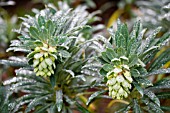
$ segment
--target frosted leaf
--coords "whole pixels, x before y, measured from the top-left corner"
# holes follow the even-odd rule
[[[85,79],[84,75],[78,75],[73,78],[75,78],[82,79],[80,80],[86,81],[86,77]]]
[[[2,83],[5,85],[9,85],[13,83],[18,82],[23,80],[27,80],[27,78],[19,77],[14,77],[11,79],[7,80]]]
[[[168,69],[160,69],[149,72],[147,72],[149,73],[143,76],[146,76],[155,75],[159,74],[163,74],[170,73],[170,68],[166,68]]]
[[[57,92],[56,90],[56,105],[59,113],[62,109],[63,99],[63,94],[62,90],[58,90]]]
[[[31,52],[31,51],[24,47],[11,47],[7,49],[6,52],[12,51],[12,50],[16,52],[17,51],[24,52],[28,53]]]
[[[95,41],[93,41],[92,45],[89,47],[93,47],[96,46],[96,50],[103,51],[104,49],[104,48],[99,42]]]
[[[159,107],[160,106],[160,102],[158,98],[157,96],[156,98],[156,96],[153,92],[149,91],[144,91],[145,95],[147,95],[154,103],[155,101],[155,105],[156,103]]]
[[[20,68],[21,69],[19,69],[15,71],[16,73],[16,75],[21,75],[34,76],[36,74],[32,71],[28,70]]]
[[[97,35],[99,36],[95,39],[97,40],[105,42],[103,43],[107,45],[105,46],[109,48],[113,48],[113,47],[108,40],[104,37],[100,35]]]
[[[0,64],[8,65],[13,66],[20,67],[24,66],[28,66],[28,63],[26,62],[21,61],[23,62],[20,61],[16,61],[4,60],[0,60]]]
[[[98,75],[95,71],[90,70],[86,69],[85,69],[80,72],[83,74],[89,75],[93,76]]]
[[[11,43],[10,47],[11,46],[20,46],[21,44],[22,43],[18,40],[12,40]]]
[[[74,78],[75,75],[73,71],[72,70],[68,70],[64,69],[62,70],[66,72],[69,74]]]
[[[12,56],[8,58],[10,59],[9,60],[17,61],[22,62],[27,62],[27,59],[24,57],[20,57]]]
[[[93,67],[100,68],[101,66],[101,64],[99,63],[89,63],[91,64],[87,64],[82,67],[82,69],[85,68],[95,68]]]
[[[159,81],[155,84],[153,85],[155,86],[151,87],[151,89],[155,88],[158,89],[156,88],[160,89],[165,88],[170,88],[170,79],[166,78],[168,79],[163,79]]]
[[[156,35],[160,32],[161,28],[162,27],[159,27],[153,31],[154,32],[150,34],[146,39],[145,46],[146,44],[145,49],[150,48],[148,47],[152,45],[150,45],[151,43],[154,39]]]
[[[29,103],[25,111],[26,112],[30,112],[33,108],[34,110],[34,107],[38,106],[36,105],[41,105],[48,104],[44,101],[47,100],[50,96],[51,98],[52,94],[49,94],[47,95],[35,98]]]

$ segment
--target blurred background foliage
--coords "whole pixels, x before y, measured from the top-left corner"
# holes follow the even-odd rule
[[[163,28],[161,33],[158,34],[158,38],[162,36],[162,34],[170,31],[170,0],[15,0],[11,1],[7,0],[0,0],[0,59],[6,59],[14,53],[9,52],[5,52],[9,45],[11,40],[17,38],[17,34],[11,30],[18,28],[22,21],[17,17],[23,17],[26,13],[31,15],[39,9],[43,9],[46,5],[50,3],[54,5],[59,9],[68,7],[75,8],[81,5],[85,5],[89,13],[95,12],[94,15],[98,15],[93,18],[94,19],[89,20],[89,25],[93,25],[95,29],[91,30],[88,29],[84,31],[84,35],[88,32],[89,36],[85,36],[88,40],[92,35],[101,34],[108,38],[108,33],[106,29],[113,25],[115,25],[118,18],[125,22],[125,20],[128,24],[128,27],[132,28],[132,23],[136,22],[136,18],[141,21],[145,28],[150,29],[149,33],[151,31],[159,26]],[[89,110],[93,112],[99,113],[104,113],[116,108],[122,106],[127,103],[123,101],[118,101],[112,100],[114,101],[98,99],[94,103],[89,106]],[[11,76],[15,76],[14,72],[15,68],[4,66],[0,65],[0,84],[2,84],[2,81],[9,79]],[[166,74],[162,75],[156,76],[149,78],[154,82],[170,75]],[[162,99],[161,104],[170,106],[170,101]],[[62,7],[58,5],[58,1],[62,1],[67,2],[68,6],[64,5]],[[0,93],[1,97],[5,96],[5,89],[1,86]],[[168,47],[169,49],[169,44],[159,52],[156,57],[158,57],[160,53],[164,52]],[[87,102],[87,97],[81,96],[82,101],[85,103]],[[170,61],[163,67],[170,67]],[[23,53],[15,52],[16,56]],[[22,94],[17,94],[22,96]],[[93,90],[95,89],[90,89]],[[3,89],[3,94],[2,92]],[[1,103],[0,104],[2,107]]]

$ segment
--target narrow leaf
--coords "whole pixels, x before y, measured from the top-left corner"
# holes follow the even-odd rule
[[[40,39],[39,36],[39,31],[34,27],[30,27],[29,30],[31,37],[35,39]]]
[[[146,96],[147,95],[153,102],[159,106],[160,106],[160,102],[157,96],[151,91],[146,91],[144,92]]]
[[[133,113],[142,113],[142,112],[139,105],[137,100],[135,99],[133,99],[134,106],[133,107]]]
[[[76,101],[76,105],[78,108],[77,109],[82,113],[91,113],[89,111],[77,102]]]
[[[98,96],[106,92],[106,90],[101,90],[103,91],[98,91],[94,93],[91,95],[86,103],[87,106]]]
[[[103,69],[108,72],[109,70],[110,72],[113,68],[114,67],[110,64],[104,64]]]
[[[159,92],[161,93],[156,93],[156,96],[161,99],[170,99],[170,92]]]
[[[138,91],[142,96],[143,97],[144,92],[142,88],[143,87],[141,87],[135,82],[133,82],[133,84]]]
[[[63,103],[63,94],[62,90],[57,90],[56,93],[56,105],[59,113],[62,109]]]

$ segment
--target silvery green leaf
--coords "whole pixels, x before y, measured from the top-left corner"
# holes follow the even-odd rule
[[[152,71],[147,73],[145,76],[149,76],[153,75],[164,74],[170,73],[170,68],[164,68],[166,69],[162,69],[154,70]]]
[[[27,53],[31,52],[31,51],[24,47],[10,47],[5,51],[7,52],[12,51],[12,50],[16,52],[19,51],[19,52],[23,52]]]
[[[133,99],[133,105],[134,103],[133,109],[133,113],[142,113],[140,106],[138,103],[137,99]]]
[[[67,102],[71,105],[75,104],[75,101],[70,98],[66,95],[64,95],[64,97],[66,101]]]
[[[140,84],[143,86],[148,87],[149,86],[153,86],[152,82],[148,79],[143,77],[136,77],[135,80]]]
[[[130,71],[132,76],[135,77],[139,77],[140,75],[139,71],[136,69],[131,69]]]
[[[60,50],[58,51],[61,56],[61,57],[65,58],[69,58],[71,56],[69,52],[64,50]]]
[[[155,45],[160,46],[160,47],[163,46],[168,42],[169,42],[170,38],[170,33],[166,33],[161,37],[160,37],[158,41],[157,41]]]
[[[40,35],[38,30],[34,27],[30,27],[29,30],[31,37],[37,40],[38,38],[40,40],[39,34]]]
[[[59,113],[62,109],[63,105],[63,94],[62,90],[57,90],[56,93],[56,105]]]
[[[144,91],[144,94],[148,96],[153,102],[159,106],[160,106],[160,102],[157,96],[151,91]]]
[[[68,70],[64,69],[62,70],[66,72],[69,74],[74,78],[75,76],[74,72],[72,70]]]
[[[132,82],[135,87],[142,96],[143,98],[144,92],[141,86],[139,86],[139,84],[133,81],[134,82]]]
[[[45,100],[46,100],[51,96],[53,95],[51,94],[43,96],[36,98],[34,98],[28,105],[25,111],[27,113],[29,112],[38,105],[46,105]]]
[[[136,21],[134,25],[133,24],[133,29],[130,35],[130,38],[136,38],[139,34],[141,27],[141,22],[140,21]]]
[[[30,79],[34,79],[39,82],[46,83],[47,83],[47,81],[41,77],[35,76],[35,73],[32,71],[22,68],[21,68],[17,70],[15,70],[16,75],[19,77],[27,78]]]
[[[55,27],[52,21],[50,20],[48,20],[46,24],[46,27],[48,31],[48,37],[51,38],[53,38],[49,36],[52,36],[55,30]]]
[[[151,33],[148,37],[147,39],[146,37],[146,40],[145,45],[146,45],[144,49],[145,50],[146,50],[151,47],[153,46],[152,43],[154,40],[154,39],[159,32],[160,32],[161,28],[162,27],[160,27],[156,28],[153,32],[154,33]]]
[[[154,84],[151,88],[152,89],[156,89],[154,88],[159,89],[166,88],[170,88],[170,79],[168,78],[164,78],[166,79],[163,79]]]
[[[25,66],[29,66],[27,62],[19,61],[15,60],[17,61],[11,60],[0,60],[0,64],[2,64],[12,66],[20,67]]]
[[[45,22],[45,18],[42,16],[38,16],[38,23],[40,27],[43,26],[44,26]]]
[[[129,58],[129,62],[128,66],[131,67],[137,64],[138,62],[138,56],[134,54],[132,55],[130,55]]]
[[[110,48],[114,48],[113,47],[108,40],[104,37],[100,35],[95,39],[103,42],[106,44],[106,47]]]
[[[161,93],[156,93],[156,96],[161,99],[170,99],[170,92],[159,92]]]
[[[80,72],[83,74],[93,76],[95,76],[99,74],[94,70],[84,69]]]
[[[99,63],[89,63],[85,64],[82,68],[82,69],[85,68],[100,68],[101,66],[101,64]]]
[[[101,90],[103,91],[98,91],[96,92],[91,95],[86,103],[87,107],[95,98],[98,98],[96,97],[106,92],[106,90]]]
[[[150,64],[152,65],[150,65],[148,70],[151,71],[158,69],[164,65],[164,64],[170,60],[170,54],[169,56],[170,52],[170,48],[167,49],[156,58],[153,63]]]
[[[18,82],[25,80],[29,80],[27,78],[19,77],[14,77],[10,79],[3,82],[3,85],[8,85]]]
[[[101,56],[104,61],[108,63],[110,63],[110,61],[106,54],[106,52],[102,52],[101,54],[103,55]]]
[[[144,104],[146,104],[149,108],[150,110],[156,113],[164,113],[158,105],[152,102],[147,99],[143,98],[142,100]]]
[[[110,64],[104,64],[103,67],[104,70],[108,72],[109,71],[113,70],[115,68]]]
[[[117,58],[117,56],[116,52],[112,49],[111,48],[107,48],[106,50],[106,54],[109,59],[111,60],[115,58],[116,56]]]

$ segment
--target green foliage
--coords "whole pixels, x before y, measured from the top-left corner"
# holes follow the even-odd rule
[[[111,36],[108,39],[103,36],[97,36],[95,32],[98,26],[88,26],[97,20],[96,12],[90,14],[86,11],[86,7],[82,6],[72,9],[64,2],[58,2],[57,7],[56,7],[51,4],[47,4],[45,9],[41,10],[37,10],[35,16],[25,15],[25,17],[20,17],[22,24],[19,30],[15,30],[19,35],[17,40],[11,41],[11,44],[7,51],[22,52],[25,54],[9,57],[9,60],[0,60],[0,64],[16,67],[15,72],[16,76],[8,80],[5,80],[0,88],[0,109],[2,113],[8,111],[11,113],[19,112],[50,113],[71,113],[76,110],[85,113],[91,113],[91,106],[94,107],[93,101],[99,98],[112,100],[108,106],[112,106],[113,103],[122,102],[122,104],[112,112],[119,113],[124,113],[128,112],[141,113],[145,112],[154,113],[162,113],[165,111],[169,111],[169,106],[162,106],[160,99],[169,99],[170,95],[169,91],[170,85],[170,79],[167,77],[158,81],[150,80],[153,75],[170,73],[170,68],[166,68],[162,67],[170,60],[169,54],[170,50],[169,48],[162,52],[159,52],[170,39],[170,35],[168,32],[157,39],[157,36],[161,30],[161,27],[157,27],[150,35],[144,35],[147,29],[143,29],[141,22],[137,21],[134,25],[130,33],[127,25],[119,20],[117,22],[117,31],[112,30],[114,26],[108,30]],[[23,93],[15,98],[11,99],[15,93]],[[89,96],[88,100],[85,96]]]
[[[127,99],[128,99],[130,103],[127,108],[127,106],[116,112],[125,112],[129,110],[131,105],[132,109],[133,107],[133,112],[138,113],[146,111],[151,112],[157,112],[162,113],[163,111],[161,110],[160,103],[159,99],[155,93],[155,89],[169,88],[169,79],[162,80],[154,84],[146,77],[149,76],[158,74],[169,73],[169,68],[165,69],[161,69],[163,65],[169,61],[169,54],[166,54],[170,51],[168,49],[159,55],[156,59],[154,58],[160,49],[168,42],[170,36],[169,32],[158,39],[155,39],[161,28],[159,27],[155,30],[144,40],[142,39],[146,30],[142,28],[142,24],[138,21],[135,23],[132,31],[130,34],[129,32],[126,24],[122,23],[118,20],[117,25],[117,31],[113,33],[112,27],[109,31],[112,37],[108,39],[109,40],[103,38],[101,39],[96,39],[103,42],[103,46],[104,46],[103,50],[99,53],[98,60],[102,65],[102,67],[100,70],[100,74],[104,77],[104,81],[101,82],[108,84],[108,82],[110,82],[111,73],[116,73],[116,66],[128,65],[123,67],[123,68],[127,69],[129,68],[130,75],[132,76],[132,88],[130,88],[130,93]],[[99,96],[100,95],[92,95],[89,99],[88,103],[92,101],[91,97],[95,98]],[[121,77],[123,73],[124,76],[122,77],[126,78],[127,77],[125,73],[120,71],[120,75],[116,75]],[[114,92],[110,89],[111,86],[109,86],[109,94],[110,93]],[[145,66],[149,64],[149,68]],[[115,82],[113,83],[113,79],[112,81],[113,85]],[[144,102],[145,106],[142,104]],[[164,94],[164,91],[161,92]],[[111,96],[113,97],[113,93]],[[117,81],[117,78],[113,78],[116,79]],[[97,91],[96,94],[98,94]],[[103,91],[98,91],[101,92]]]
[[[0,86],[0,107],[1,113],[9,112],[8,111],[8,106],[9,102],[7,98],[7,92],[5,88],[6,87]]]
[[[83,57],[84,54],[83,51],[86,48],[79,48],[84,45],[79,45],[83,42],[78,42],[78,36],[82,31],[83,29],[89,27],[86,26],[88,14],[79,15],[81,11],[85,11],[85,9],[78,11],[79,8],[74,10],[69,9],[67,10],[62,10],[58,11],[51,7],[46,8],[38,13],[34,17],[28,16],[20,18],[23,20],[22,25],[23,25],[20,30],[15,30],[22,36],[18,36],[19,40],[12,41],[11,47],[9,47],[7,51],[12,51],[10,50],[25,52],[27,53],[27,57],[22,58],[16,57],[12,57],[8,60],[1,60],[0,63],[2,64],[20,67],[16,72],[17,77],[8,80],[3,83],[5,85],[10,85],[10,95],[15,92],[23,91],[26,94],[18,98],[13,102],[8,105],[12,105],[11,112],[16,112],[22,110],[22,105],[28,105],[24,112],[30,112],[33,108],[36,113],[51,111],[52,112],[62,112],[71,111],[70,100],[74,102],[77,97],[77,94],[83,91],[87,88],[83,82],[85,78],[81,68],[84,66],[87,61],[86,57]],[[53,68],[54,71],[50,77],[42,77],[35,76],[35,69],[37,65],[41,65],[42,52],[44,53],[43,55],[49,54],[51,58],[51,56],[55,58],[54,64],[56,68]],[[78,110],[83,111],[88,111],[77,103],[77,108]],[[40,58],[40,64],[35,64],[35,59]],[[51,62],[49,61],[44,60],[48,64]],[[74,105],[72,109],[76,108]],[[76,91],[74,87],[77,87]],[[40,73],[41,76],[43,75]]]
[[[153,0],[144,1],[140,0],[138,1],[136,1],[137,6],[141,7],[140,8],[140,12],[141,10],[142,14],[141,18],[145,27],[152,29],[154,29],[159,26],[163,26],[163,31],[165,32],[169,32],[169,27],[170,23],[169,25],[170,20],[169,11],[170,11],[169,0],[164,0],[162,1],[158,0],[154,0],[154,3]]]

